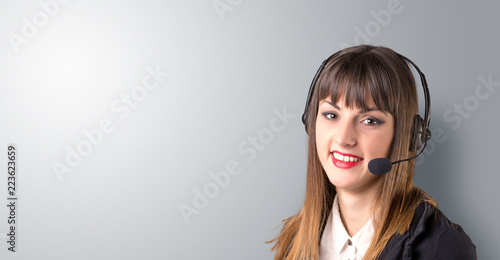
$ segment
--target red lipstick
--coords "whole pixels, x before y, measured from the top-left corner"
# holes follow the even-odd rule
[[[338,151],[333,151],[329,154],[331,154],[332,161],[335,166],[342,169],[348,169],[356,166],[362,162],[363,160],[364,159],[355,155],[349,154],[345,154]],[[334,153],[341,154],[339,155],[352,157],[361,160],[354,162],[346,162],[335,158]]]

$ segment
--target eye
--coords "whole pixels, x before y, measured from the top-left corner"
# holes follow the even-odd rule
[[[374,118],[367,118],[363,120],[362,119],[362,123],[364,123],[364,124],[372,126],[384,124],[383,123],[381,120]]]
[[[330,120],[337,119],[338,117],[337,115],[331,112],[325,112],[321,114],[325,117],[325,118]]]

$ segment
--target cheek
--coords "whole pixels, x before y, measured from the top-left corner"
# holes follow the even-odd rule
[[[389,155],[392,143],[393,135],[392,131],[389,131],[374,138],[372,138],[372,142],[371,146],[373,147],[377,147],[376,152],[379,155],[384,157],[388,157]]]
[[[324,154],[329,153],[330,145],[330,140],[331,138],[324,129],[318,126],[317,125],[316,132],[316,145],[318,154],[320,158],[322,158]]]

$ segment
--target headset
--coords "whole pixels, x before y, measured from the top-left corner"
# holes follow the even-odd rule
[[[418,73],[421,79],[421,84],[423,88],[425,101],[425,106],[424,119],[418,114],[416,114],[413,119],[413,124],[411,129],[410,151],[415,152],[423,148],[416,156],[410,158],[392,162],[386,159],[390,164],[385,163],[383,166],[383,171],[388,170],[383,173],[373,173],[379,175],[383,174],[389,171],[393,164],[411,160],[417,158],[425,149],[427,142],[431,137],[431,131],[429,130],[430,120],[430,106],[431,108],[429,90],[425,76],[414,62],[399,53],[396,53],[404,62],[412,65]],[[308,128],[307,111],[313,95],[314,93],[316,83],[324,68],[331,58],[339,55],[340,51],[339,51],[326,58],[318,69],[313,79],[309,89],[306,103],[302,117],[302,121],[305,126],[306,132]],[[378,166],[374,164],[374,168],[382,168]],[[376,158],[372,161],[378,160]]]

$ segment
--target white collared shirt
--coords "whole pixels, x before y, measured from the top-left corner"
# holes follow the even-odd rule
[[[336,196],[320,243],[320,253],[319,260],[361,260],[369,246],[374,233],[374,228],[371,219],[351,238],[348,234],[342,222],[339,211],[338,197]]]

